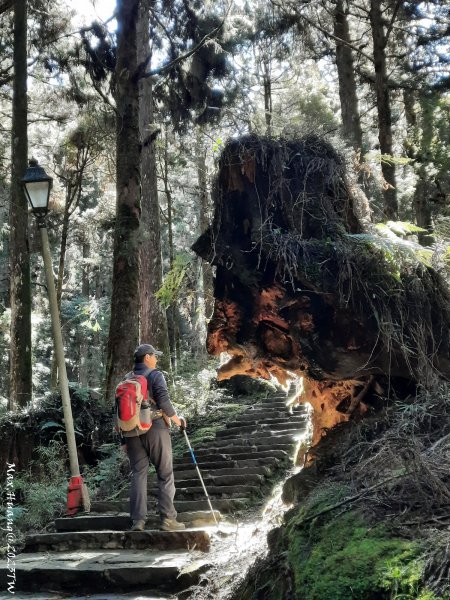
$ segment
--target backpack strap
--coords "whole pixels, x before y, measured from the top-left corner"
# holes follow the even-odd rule
[[[148,398],[152,403],[156,405],[156,401],[155,403],[153,396],[153,393],[149,393],[154,391],[150,388],[152,388],[152,385],[151,376],[154,372],[158,372],[158,370],[153,368],[146,368],[146,370],[138,375],[146,377],[150,380],[147,382],[151,384],[147,387]],[[132,371],[126,375],[125,379],[128,377],[137,374],[133,371]]]
[[[153,373],[158,372],[158,370],[156,369],[149,369],[149,376],[148,374],[150,384],[148,388],[148,393],[149,399],[156,407],[156,401],[154,400],[153,393],[152,377]]]

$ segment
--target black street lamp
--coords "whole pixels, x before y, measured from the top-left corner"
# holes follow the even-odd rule
[[[40,217],[44,216],[48,213],[48,208],[50,193],[52,187],[53,179],[47,175],[44,169],[38,165],[38,163],[35,159],[31,159],[25,175],[22,180],[26,197],[31,206],[32,211],[35,216]]]
[[[22,180],[25,194],[31,206],[31,210],[36,217],[38,226],[41,233],[42,249],[47,285],[56,359],[59,373],[59,382],[61,393],[70,464],[71,478],[69,484],[67,500],[67,515],[75,515],[82,506],[88,513],[90,509],[89,494],[80,474],[70,397],[61,328],[48,236],[45,217],[48,211],[49,198],[53,180],[36,161],[32,159]]]

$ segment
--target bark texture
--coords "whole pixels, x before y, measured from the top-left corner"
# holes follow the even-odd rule
[[[170,369],[170,355],[168,338],[167,321],[165,312],[153,294],[162,286],[162,266],[160,212],[157,187],[156,152],[155,144],[159,131],[154,123],[153,108],[153,94],[151,77],[140,78],[139,85],[139,122],[141,146],[141,188],[142,216],[141,220],[142,240],[140,251],[140,338],[141,342],[150,342],[164,353],[160,361],[162,368]],[[155,4],[150,0],[141,0],[139,9],[138,38],[138,63],[143,73],[149,65],[150,48],[149,35],[149,4]]]
[[[197,140],[197,149],[196,153],[199,195],[199,223],[200,235],[210,227],[211,223],[211,203],[208,188],[208,173],[206,161],[206,150],[204,145],[202,132],[200,130]],[[213,279],[212,268],[210,264],[202,260],[201,264],[202,278],[202,288],[203,292],[205,316],[208,321],[211,318],[214,304],[213,289]]]
[[[25,406],[32,400],[31,344],[31,282],[28,240],[28,207],[21,181],[25,174],[27,165],[27,0],[17,0],[14,4],[14,70],[12,132],[12,161],[10,219],[10,291],[11,325],[10,378],[9,410]]]
[[[398,220],[398,202],[396,192],[395,167],[393,160],[392,121],[389,89],[387,75],[386,47],[387,41],[384,29],[382,8],[380,0],[371,0],[369,14],[372,34],[375,77],[375,90],[377,101],[377,107],[380,151],[381,155],[381,169],[385,181],[384,198],[384,214],[387,220]]]
[[[138,16],[138,0],[119,0],[117,7],[118,35],[117,56],[115,75],[117,116],[116,145],[117,200],[113,258],[113,283],[111,307],[111,318],[107,354],[107,368],[106,399],[112,401],[115,387],[120,379],[129,370],[133,360],[133,354],[139,339],[139,307],[140,303],[139,282],[139,237],[141,212],[140,175],[139,114],[137,63],[136,29]]]
[[[346,139],[350,142],[356,151],[361,151],[362,147],[362,132],[360,120],[355,76],[352,51],[350,45],[351,41],[348,22],[343,0],[337,0],[334,18],[334,35],[341,41],[336,41],[336,64],[338,76],[343,134]]]
[[[432,379],[434,370],[450,374],[448,291],[437,273],[421,264],[407,265],[397,274],[392,273],[388,258],[380,247],[368,240],[356,215],[357,198],[347,185],[343,161],[327,143],[313,136],[302,140],[285,142],[253,137],[231,141],[223,152],[214,191],[215,214],[212,227],[198,239],[193,249],[216,267],[214,315],[208,326],[207,349],[212,354],[228,353],[231,358],[219,371],[219,380],[242,374],[286,383],[293,374],[304,377],[305,398],[314,406],[315,441],[319,439],[321,432],[344,420],[364,414],[370,399],[388,386],[394,377],[402,381]]]

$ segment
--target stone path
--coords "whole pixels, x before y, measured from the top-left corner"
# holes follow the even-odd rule
[[[99,598],[110,598],[122,591],[145,590],[148,598],[159,598],[159,594],[176,593],[193,585],[210,566],[208,556],[211,540],[220,543],[219,537],[234,532],[233,526],[226,523],[243,510],[262,502],[265,495],[269,493],[275,479],[292,466],[292,460],[298,440],[305,428],[306,415],[303,407],[298,407],[291,412],[286,408],[285,397],[277,395],[248,406],[242,414],[216,434],[215,439],[194,449],[220,528],[216,528],[189,452],[173,462],[177,490],[175,502],[179,520],[186,524],[186,530],[177,532],[159,532],[154,500],[149,501],[149,515],[144,532],[129,532],[128,497],[111,502],[92,502],[91,513],[55,519],[56,533],[27,535],[24,551],[16,559],[16,598],[38,598],[38,592],[57,592],[75,594],[100,593]],[[6,562],[0,561],[0,590],[6,590]],[[155,491],[155,476],[150,476],[148,486],[150,499]],[[100,594],[111,591],[105,597]],[[0,597],[11,598],[9,594]]]

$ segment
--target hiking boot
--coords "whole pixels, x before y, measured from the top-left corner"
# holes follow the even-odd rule
[[[143,531],[145,527],[145,520],[133,520],[133,525],[132,523],[131,531]]]
[[[177,521],[176,519],[165,518],[161,520],[160,530],[165,531],[177,531],[184,530],[185,528],[185,524]]]

